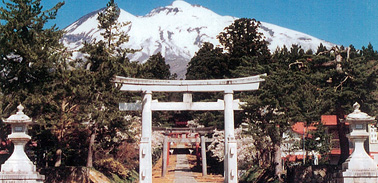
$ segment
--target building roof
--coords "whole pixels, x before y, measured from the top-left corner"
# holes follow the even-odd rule
[[[292,130],[296,133],[302,135],[304,134],[305,130],[305,128],[308,128],[308,131],[315,130],[316,130],[316,127],[312,125],[306,127],[304,122],[298,122],[293,125],[292,126]],[[336,115],[321,115],[321,123],[325,126],[337,126],[337,120],[338,120]],[[346,121],[346,125],[349,125],[348,121],[347,123]]]
[[[321,115],[321,123],[322,121],[323,125],[328,126],[333,126],[337,125],[337,116],[335,115]]]
[[[321,115],[321,123],[322,121],[323,125],[328,126],[336,126],[337,124],[337,120],[338,120],[336,115]],[[349,125],[348,121],[347,123],[346,121],[345,125]]]
[[[331,155],[340,155],[341,153],[341,149],[340,148],[336,148],[334,149],[330,149],[332,150],[328,153]],[[349,149],[349,154],[352,154],[354,149],[352,148]]]
[[[316,130],[316,127],[312,125],[308,126],[307,125],[306,127],[304,122],[298,122],[296,123],[292,126],[292,130],[296,133],[303,135],[305,131],[307,133],[309,131]]]

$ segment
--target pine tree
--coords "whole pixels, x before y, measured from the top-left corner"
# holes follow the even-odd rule
[[[377,59],[377,54],[378,56],[377,50],[376,52],[373,48],[373,46],[370,42],[367,47],[364,47],[363,45],[362,50],[362,55],[366,58],[364,59],[370,60]]]
[[[26,107],[25,113],[42,124],[44,111],[51,110],[45,105],[51,102],[51,84],[56,80],[57,72],[57,65],[64,61],[65,50],[63,46],[59,41],[62,37],[63,33],[55,25],[49,28],[45,27],[47,22],[55,18],[59,9],[65,3],[59,3],[49,10],[42,10],[41,0],[11,0],[4,2],[5,6],[0,8],[0,76],[2,101],[1,110],[3,117],[8,117],[15,109],[20,102]],[[32,127],[31,133],[35,133],[35,129],[41,127],[37,125]],[[45,124],[45,126],[55,126],[52,124]],[[43,131],[48,133],[48,129]],[[35,140],[39,142],[37,137]],[[37,152],[36,154],[43,156]]]
[[[169,71],[170,67],[169,65],[165,63],[165,61],[164,56],[163,58],[160,52],[156,54],[151,56],[150,57],[142,66],[142,72],[143,76],[142,77],[146,79],[171,79],[175,76],[171,76],[170,69]]]
[[[231,77],[227,56],[223,52],[223,48],[214,48],[213,44],[205,42],[198,52],[196,54],[190,61],[187,68],[186,79],[190,80],[203,79],[218,79],[227,78]]]
[[[366,50],[367,54],[360,54],[352,47],[343,50],[339,49],[327,53],[323,51],[324,54],[314,57],[314,63],[309,64],[313,73],[313,83],[321,90],[321,97],[323,102],[321,106],[324,113],[337,115],[338,119],[338,133],[340,141],[341,155],[339,162],[339,164],[343,163],[349,155],[349,149],[348,140],[346,136],[348,129],[346,125],[342,121],[349,112],[352,112],[353,103],[357,102],[361,103],[363,110],[372,115],[377,114],[373,112],[377,111],[377,98],[375,97],[377,90],[377,57],[377,53],[371,46]],[[336,60],[338,54],[342,59],[341,61],[339,71],[335,65],[337,64]]]
[[[233,71],[234,77],[253,75],[257,74],[261,70],[257,70],[261,68],[259,65],[265,65],[269,63],[270,57],[270,52],[268,48],[268,43],[265,39],[262,33],[257,30],[262,24],[254,19],[241,18],[236,20],[229,26],[224,29],[224,32],[221,32],[217,37],[222,45],[229,55],[228,67]],[[243,69],[247,67],[254,69]]]
[[[188,80],[211,79],[216,79],[231,78],[231,72],[230,72],[228,56],[223,53],[223,49],[218,47],[214,47],[213,43],[205,42],[200,49],[196,54],[190,61],[187,68],[186,79]],[[224,129],[223,120],[223,114],[218,111],[213,111],[211,112],[190,112],[195,119],[200,119],[201,123],[206,126],[213,126],[219,129]],[[207,101],[216,99],[220,99],[223,97],[221,93],[196,93],[193,97],[193,101]]]
[[[317,54],[318,55],[326,51],[328,51],[326,47],[321,43],[320,44],[318,47],[316,55]]]
[[[0,81],[1,85],[0,88],[6,99],[11,95],[12,101],[8,101],[4,102],[4,113],[9,114],[19,103],[23,102],[32,94],[37,94],[41,92],[41,87],[51,80],[51,72],[54,67],[55,61],[51,58],[55,55],[59,54],[63,47],[59,40],[62,36],[63,32],[58,30],[55,26],[46,29],[45,25],[50,19],[55,19],[58,9],[65,3],[59,3],[49,10],[43,11],[39,0],[26,0],[22,1],[14,0],[9,0],[9,2],[4,2],[5,6],[0,8],[0,60]]]
[[[282,173],[281,154],[281,150],[283,134],[287,132],[295,122],[305,121],[309,127],[314,122],[319,121],[322,108],[320,106],[321,100],[319,100],[320,93],[316,85],[312,84],[312,72],[307,66],[311,61],[313,56],[305,54],[304,50],[295,44],[289,50],[285,47],[276,50],[270,60],[270,64],[259,64],[257,68],[249,67],[243,67],[246,71],[256,69],[264,71],[268,74],[258,91],[251,93],[243,100],[248,102],[244,109],[246,112],[246,118],[250,125],[250,129],[249,133],[256,139],[258,139],[263,136],[269,138],[271,143],[267,150],[272,156],[272,160],[265,156],[259,157],[264,164],[263,168],[275,173],[270,177],[278,176]],[[256,146],[262,145],[256,140]]]
[[[34,150],[38,156],[37,163],[43,166],[46,164],[50,164],[54,166],[84,166],[85,164],[86,151],[85,151],[87,142],[84,137],[87,135],[87,128],[85,124],[87,118],[86,107],[89,103],[88,93],[91,92],[89,86],[88,74],[84,70],[74,69],[68,65],[68,61],[64,60],[59,65],[54,73],[54,80],[50,82],[44,89],[44,93],[43,94],[47,101],[38,104],[38,102],[31,104],[38,109],[38,114],[37,118],[39,125],[34,127],[32,131],[34,139],[38,145]],[[51,161],[53,158],[54,162]]]
[[[221,32],[217,37],[222,45],[223,45],[225,49],[232,56],[230,57],[239,58],[245,56],[260,56],[265,57],[269,55],[269,51],[267,47],[268,43],[264,38],[262,33],[257,30],[262,24],[254,19],[242,18],[236,20],[229,26],[224,29],[225,32]]]
[[[124,96],[116,86],[111,81],[116,75],[127,76],[135,74],[130,72],[137,69],[128,67],[131,65],[126,54],[135,52],[135,50],[124,48],[120,45],[128,41],[128,36],[120,29],[126,24],[121,24],[117,21],[120,14],[120,10],[114,0],[108,2],[106,9],[98,14],[99,28],[105,32],[101,33],[103,40],[97,41],[96,40],[92,43],[85,43],[81,51],[88,54],[85,65],[89,72],[88,77],[90,81],[89,85],[90,89],[87,97],[91,100],[86,109],[91,131],[87,165],[91,168],[93,160],[93,153],[100,159],[113,155],[117,151],[116,147],[121,144],[118,142],[105,140],[108,139],[113,139],[117,132],[127,130],[127,125],[118,109],[118,102]],[[95,141],[97,141],[97,145],[95,147]]]

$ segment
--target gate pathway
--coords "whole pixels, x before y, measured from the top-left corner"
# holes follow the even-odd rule
[[[177,157],[177,161],[174,176],[175,178],[174,183],[197,183],[192,173],[190,168],[188,159],[186,154],[178,154]],[[184,148],[185,146],[186,145],[179,144],[178,147],[180,148]]]
[[[170,162],[168,166],[168,171],[165,177],[161,177],[162,163],[162,158],[158,160],[157,164],[154,166],[153,173],[153,178],[152,182],[155,183],[210,183],[208,182],[215,183],[223,183],[224,179],[222,175],[216,174],[210,174],[204,178],[201,171],[196,171],[192,172],[191,167],[195,165],[197,160],[195,155],[189,155],[181,150],[185,150],[185,145],[182,146],[179,144],[173,148],[177,150],[182,152],[175,153],[171,155],[169,159]]]

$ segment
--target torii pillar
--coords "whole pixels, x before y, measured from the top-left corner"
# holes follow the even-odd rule
[[[114,81],[117,85],[121,85],[121,91],[128,91],[143,92],[143,99],[142,103],[120,103],[120,110],[129,111],[142,110],[142,130],[140,148],[139,178],[141,183],[152,183],[152,162],[151,145],[152,123],[152,111],[201,111],[224,110],[225,147],[224,158],[224,175],[226,183],[238,183],[237,170],[237,146],[234,131],[234,110],[241,110],[240,106],[242,103],[233,99],[233,91],[247,91],[258,90],[260,82],[265,81],[260,77],[265,75],[259,75],[244,78],[205,80],[161,80],[139,79],[121,77],[117,76]],[[224,92],[224,100],[219,100],[216,102],[192,102],[192,92]],[[183,97],[183,102],[164,102],[152,101],[152,92],[178,92],[185,93]]]
[[[225,180],[229,180],[226,182],[237,182],[237,146],[234,133],[234,120],[233,99],[233,91],[225,91],[224,94],[224,128],[225,146],[224,151],[225,149],[224,156],[224,174]]]
[[[145,91],[144,93],[142,105],[142,129],[140,146],[139,159],[139,172],[140,182],[152,182],[152,158],[151,145],[152,123],[152,113],[151,109],[152,93],[151,91]]]

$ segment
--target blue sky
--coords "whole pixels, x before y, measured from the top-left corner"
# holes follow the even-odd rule
[[[347,46],[353,44],[357,49],[367,45],[370,41],[376,50],[378,47],[378,0],[185,0],[191,4],[199,4],[221,15],[228,15],[237,17],[254,18],[260,21],[267,22],[309,34],[316,37],[338,44]],[[86,14],[106,6],[108,0],[65,0],[65,4],[59,11],[57,19],[49,22],[53,24],[57,24],[59,28],[64,28]],[[115,0],[119,7],[132,14],[142,16],[146,14],[157,7],[170,5],[174,0]],[[43,7],[50,8],[60,0],[42,0]]]

